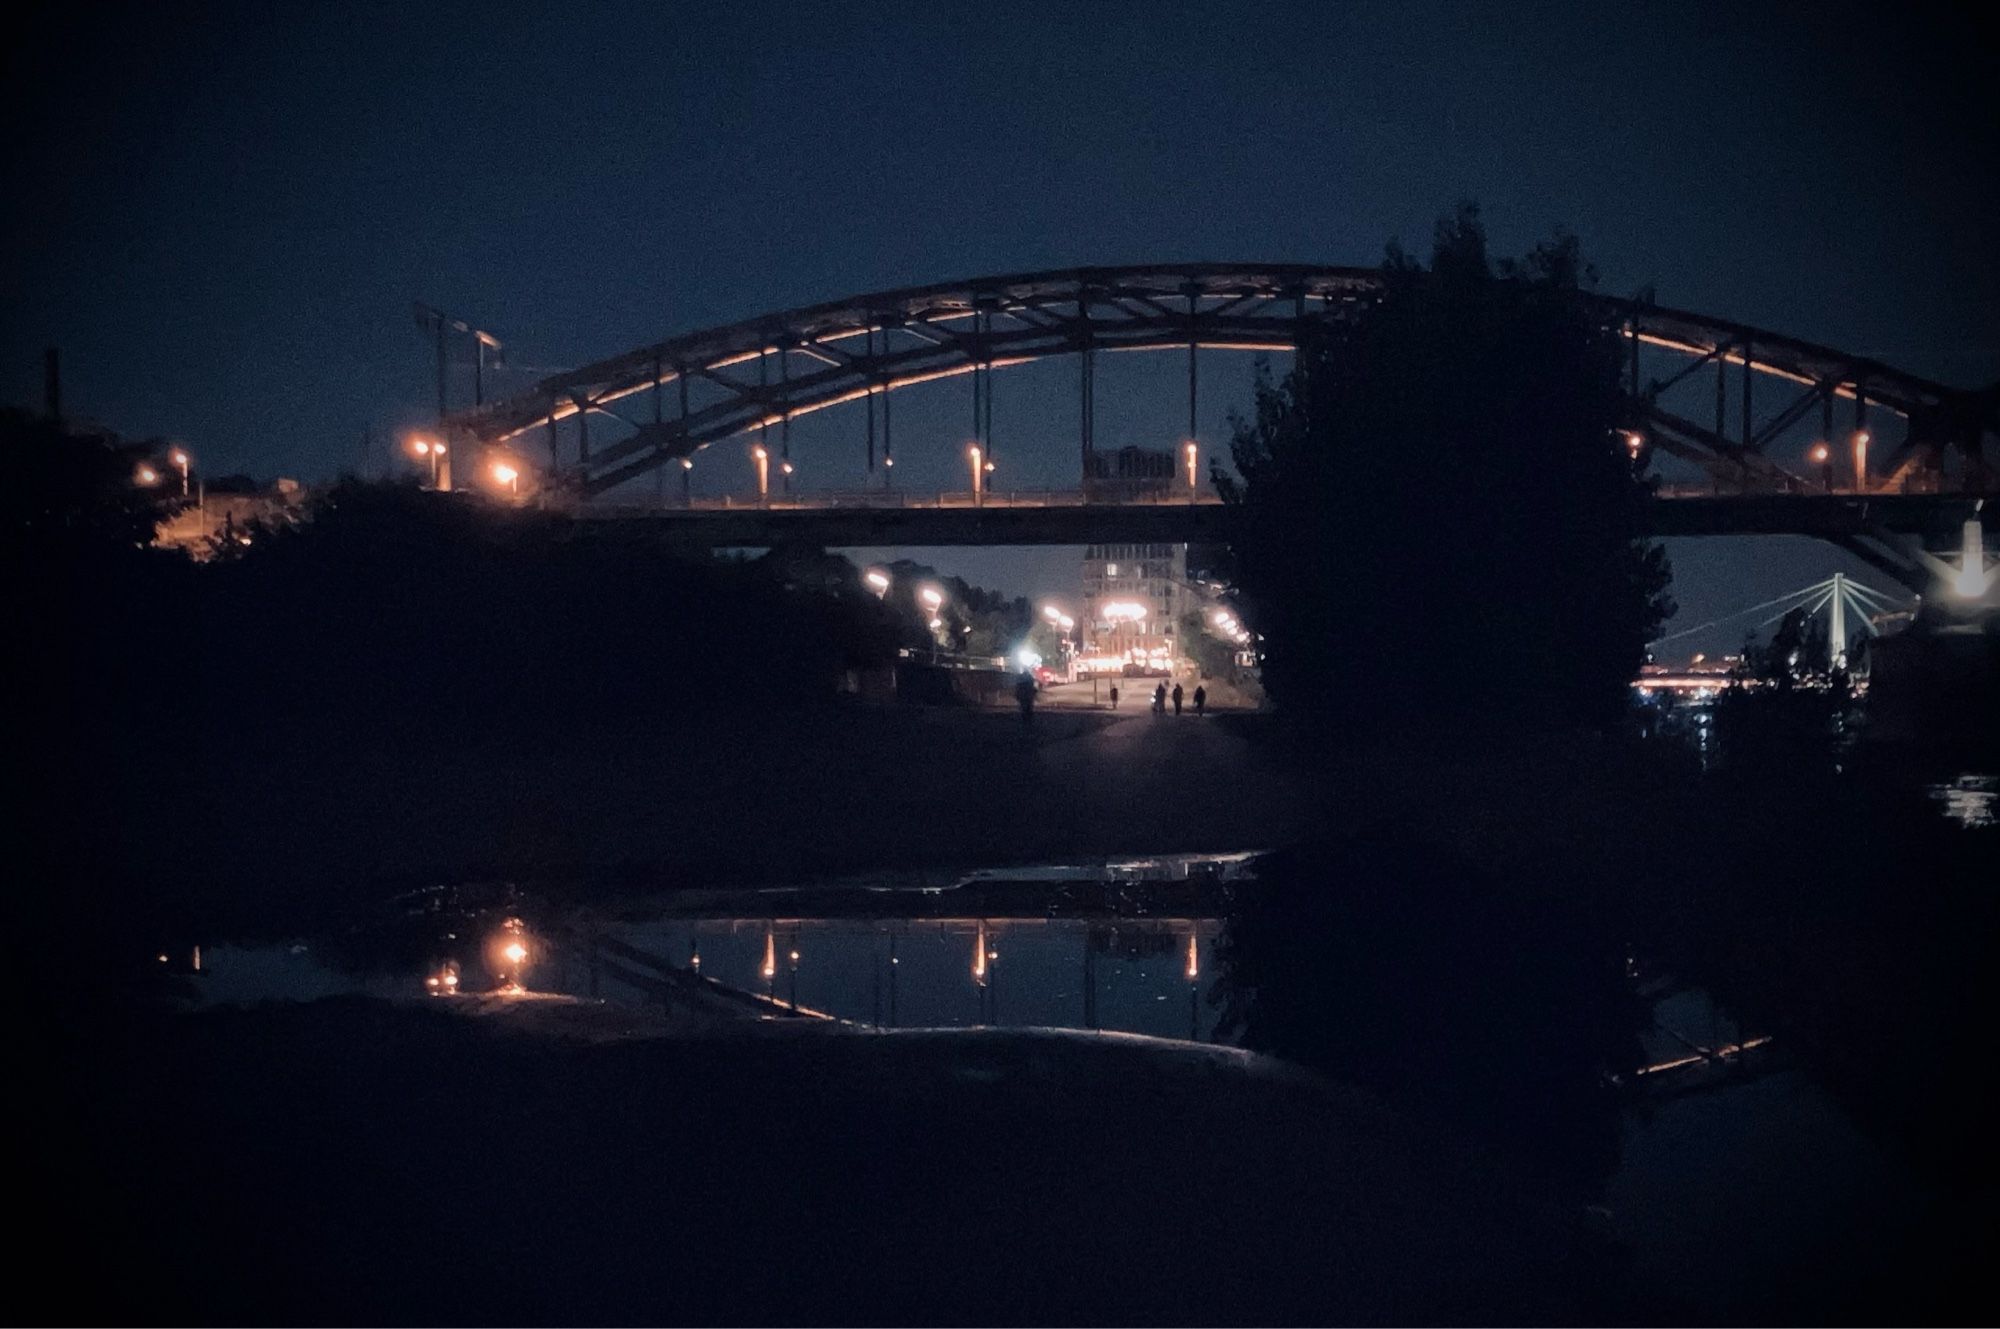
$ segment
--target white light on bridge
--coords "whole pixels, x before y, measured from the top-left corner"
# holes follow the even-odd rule
[[[1953,591],[1961,598],[1978,599],[1986,593],[1992,583],[1992,572],[1985,567],[1982,526],[1977,519],[1969,519],[1963,524],[1960,567],[1953,580]]]

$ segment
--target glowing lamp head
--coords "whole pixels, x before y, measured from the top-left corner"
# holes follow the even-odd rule
[[[795,469],[793,464],[788,461],[783,461],[780,468],[783,474],[788,475],[793,474]]]
[[[190,460],[189,454],[182,450],[176,449],[171,454],[171,460],[175,466],[185,467],[189,464]]]
[[[431,445],[427,440],[417,439],[411,443],[410,448],[413,453],[420,457],[429,455],[431,451]]]
[[[757,445],[752,448],[752,456],[757,460],[761,462],[768,458],[768,452],[763,446]]]
[[[871,569],[864,574],[864,580],[867,585],[878,592],[885,592],[891,584],[891,579],[887,574],[878,569]]]
[[[942,592],[934,587],[924,587],[920,592],[920,601],[934,612],[940,607],[944,599]]]
[[[507,943],[502,949],[502,956],[512,964],[519,965],[525,961],[528,953],[525,945],[518,940]]]
[[[156,484],[159,479],[158,472],[150,466],[142,465],[135,470],[135,481],[142,486],[150,486]]]
[[[1824,441],[1813,444],[1808,453],[1809,460],[1816,464],[1823,464],[1830,458],[1830,448]]]
[[[681,467],[685,470],[691,471],[693,467],[693,461],[689,458],[681,458],[680,463]]]
[[[503,462],[495,464],[492,469],[493,476],[501,484],[511,485],[518,480],[520,473],[516,467]]]

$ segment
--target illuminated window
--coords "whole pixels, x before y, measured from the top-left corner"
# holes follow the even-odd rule
[[[1108,563],[1106,569],[1106,576],[1115,577],[1118,575],[1118,565],[1115,563]]]

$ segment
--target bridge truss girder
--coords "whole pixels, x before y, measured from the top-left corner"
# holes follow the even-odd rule
[[[498,447],[545,429],[552,466],[579,496],[596,496],[725,439],[777,429],[787,452],[790,420],[843,403],[866,401],[870,465],[875,455],[875,401],[881,399],[883,453],[893,456],[888,397],[898,389],[967,373],[975,376],[975,427],[980,419],[979,374],[1055,356],[1080,358],[1081,445],[1090,448],[1093,357],[1097,352],[1180,349],[1293,350],[1306,324],[1347,316],[1376,298],[1384,279],[1378,269],[1291,265],[1184,264],[1075,270],[979,279],[861,296],[684,335],[543,380],[528,392],[451,418],[446,427],[461,442]],[[1903,448],[1884,463],[1902,487],[1921,488],[1941,475],[1944,452],[1960,449],[1968,488],[1983,489],[1990,477],[1987,442],[2000,432],[1994,392],[1965,393],[1828,347],[1693,313],[1592,296],[1606,324],[1633,341],[1630,393],[1639,424],[1660,449],[1700,467],[1719,484],[1757,493],[1804,492],[1818,487],[1763,455],[1770,440],[1821,404],[1829,427],[1836,398],[1851,400],[1857,430],[1874,407],[1910,421]],[[1711,364],[1717,379],[1715,427],[1702,427],[1662,402],[1667,392]],[[1803,388],[1775,418],[1759,424],[1752,408],[1752,384],[1769,377]],[[1638,348],[1643,345],[1687,355],[1693,362],[1666,380],[1640,384]],[[1725,373],[1740,372],[1741,423],[1733,440],[1723,408]],[[627,432],[594,450],[588,444],[591,415],[613,416]],[[574,462],[560,462],[558,429],[575,418]],[[641,420],[611,409],[621,403],[641,406]],[[688,387],[705,384],[699,405]]]

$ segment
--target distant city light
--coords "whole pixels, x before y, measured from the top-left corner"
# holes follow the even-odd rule
[[[1135,602],[1118,601],[1105,604],[1100,611],[1103,618],[1108,621],[1114,622],[1143,620],[1148,614],[1146,607]]]
[[[891,579],[884,570],[872,568],[865,572],[863,578],[864,582],[880,596],[885,595],[891,584]]]
[[[160,477],[157,471],[150,466],[140,465],[135,472],[135,482],[141,486],[151,486],[157,483]]]

